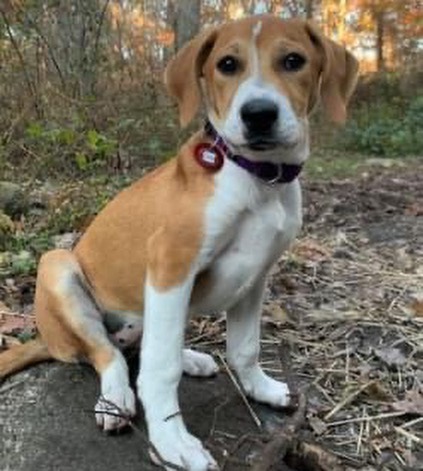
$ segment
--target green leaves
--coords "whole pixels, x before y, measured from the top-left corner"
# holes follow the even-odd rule
[[[83,153],[81,152],[77,152],[75,155],[75,161],[77,165],[79,170],[84,171],[87,169],[88,165],[88,160],[87,156]]]
[[[86,136],[88,148],[93,152],[96,157],[105,157],[117,150],[117,144],[116,140],[107,137],[99,133],[95,130],[89,129]]]
[[[356,112],[347,126],[341,137],[350,149],[381,156],[418,155],[423,147],[423,133],[420,126],[423,121],[423,96],[419,96],[412,101],[398,100],[367,104],[362,106]]]
[[[31,122],[26,129],[27,144],[33,149],[36,149],[34,154],[43,156],[43,160],[54,160],[50,166],[56,166],[58,160],[63,161],[63,165],[79,172],[87,173],[91,173],[106,166],[109,158],[113,156],[117,150],[117,141],[113,138],[101,133],[94,129],[83,129],[77,122],[66,127],[52,123],[46,124],[38,122]],[[49,168],[49,162],[44,162],[46,168]]]

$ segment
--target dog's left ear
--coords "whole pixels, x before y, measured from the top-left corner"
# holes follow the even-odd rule
[[[334,123],[344,124],[347,114],[347,105],[355,88],[357,82],[359,66],[357,61],[353,55],[342,46],[325,37],[312,22],[306,22],[306,28],[314,45],[320,50],[322,58],[322,62],[320,90],[321,101],[325,110]]]
[[[186,44],[182,48],[166,67],[165,74],[165,84],[170,95],[175,98],[178,102],[181,126],[184,127],[190,123],[198,111],[201,101],[200,79],[203,67],[212,49],[217,37],[217,28],[210,28],[197,36]]]

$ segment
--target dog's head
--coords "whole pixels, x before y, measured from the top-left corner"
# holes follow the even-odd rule
[[[312,23],[298,19],[284,20],[268,15],[247,18],[207,30],[185,45],[166,68],[165,81],[170,94],[178,101],[181,125],[185,126],[192,120],[204,99],[209,120],[232,148],[237,151],[257,158],[288,155],[299,154],[291,150],[308,147],[307,117],[320,99],[330,118],[337,123],[343,123],[346,118],[346,106],[355,86],[358,69],[358,62],[348,51],[322,35]]]

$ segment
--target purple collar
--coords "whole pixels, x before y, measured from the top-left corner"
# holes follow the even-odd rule
[[[295,180],[302,170],[302,164],[275,164],[271,162],[264,162],[252,161],[241,155],[234,154],[210,122],[206,121],[204,129],[206,134],[214,140],[213,146],[220,150],[224,155],[242,168],[258,178],[269,184],[280,183],[290,183]]]

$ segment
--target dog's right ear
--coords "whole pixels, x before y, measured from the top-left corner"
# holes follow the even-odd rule
[[[201,101],[201,93],[199,80],[202,73],[202,68],[212,49],[217,37],[217,28],[211,28],[197,36],[186,44],[182,48],[166,67],[165,74],[165,84],[170,95],[176,99],[178,103],[181,127],[184,127],[190,123],[198,111]]]

